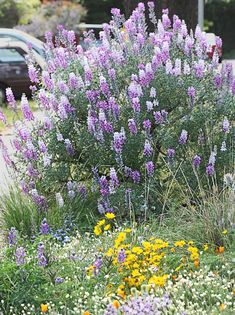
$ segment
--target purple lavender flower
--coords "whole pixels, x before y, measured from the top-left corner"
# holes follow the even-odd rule
[[[39,140],[38,142],[39,148],[42,153],[46,153],[47,152],[47,148],[43,140]]]
[[[150,131],[151,127],[151,122],[148,118],[147,120],[144,120],[143,123],[143,128],[148,131]]]
[[[222,39],[218,36],[216,36],[215,40],[216,46],[217,48],[221,48],[222,46]]]
[[[43,243],[39,243],[37,250],[38,265],[42,267],[46,267],[48,263],[46,258],[45,255],[45,247]]]
[[[152,161],[148,161],[148,163],[147,161],[145,165],[147,173],[148,176],[152,176],[154,172],[155,167],[153,162]]]
[[[28,66],[28,72],[30,80],[32,83],[39,83],[38,74],[36,68],[35,69],[34,64],[33,66],[32,64]]]
[[[183,144],[182,145],[186,144],[188,137],[188,132],[186,130],[182,130],[179,140],[179,144]]]
[[[51,120],[48,116],[45,116],[44,119],[44,128],[48,130],[52,130],[53,128],[53,124]]]
[[[60,80],[57,84],[60,92],[66,94],[68,94],[69,90],[69,88],[67,84],[62,80]]]
[[[214,165],[212,164],[208,164],[206,168],[206,172],[208,176],[213,176],[214,172],[215,172]]]
[[[150,140],[145,140],[144,149],[144,156],[148,157],[152,155],[153,151],[153,149],[149,141]]]
[[[135,112],[140,112],[141,107],[140,106],[140,101],[138,97],[136,97],[132,99],[132,107]]]
[[[233,80],[231,90],[232,90],[232,94],[235,95],[235,80]]]
[[[87,191],[86,187],[82,185],[83,186],[79,186],[77,189],[78,192],[83,199],[85,199],[87,195]]]
[[[16,110],[16,101],[11,88],[10,87],[6,89],[6,95],[7,101],[12,109],[15,110]]]
[[[132,135],[136,135],[137,133],[137,127],[134,119],[129,119],[128,122],[128,127]]]
[[[94,269],[94,274],[96,277],[99,273],[102,266],[103,262],[101,257],[98,257],[94,263],[93,265]]]
[[[117,175],[117,174],[114,168],[110,168],[110,172],[111,186],[113,188],[117,188],[119,185],[119,181]]]
[[[48,90],[53,90],[54,86],[53,80],[51,79],[50,74],[46,71],[42,71],[42,80],[45,86]]]
[[[224,133],[229,133],[230,128],[230,124],[227,118],[226,117],[223,121],[222,125],[222,129]]]
[[[126,138],[124,129],[122,129],[121,132],[115,132],[113,136],[113,148],[115,152],[120,154],[122,152],[123,146],[125,142]]]
[[[118,262],[119,264],[120,262],[120,264],[124,262],[126,258],[126,256],[125,249],[121,248],[118,253],[118,258],[117,256]]]
[[[10,246],[12,246],[16,244],[17,233],[15,228],[13,227],[12,226],[8,233],[8,242]]]
[[[173,148],[169,148],[167,151],[167,154],[168,158],[174,158],[175,154],[175,150]]]
[[[25,264],[26,251],[25,250],[23,247],[17,247],[16,250],[15,255],[17,267],[18,266]]]
[[[69,139],[65,139],[64,141],[66,150],[69,155],[71,156],[75,155],[75,151],[71,142]]]
[[[74,44],[76,41],[76,39],[75,32],[71,30],[72,31],[68,31],[67,36],[68,41],[70,44]]]
[[[140,178],[141,176],[139,171],[135,170],[136,171],[132,171],[131,176],[134,183],[138,184],[140,182]]]
[[[190,98],[192,106],[194,104],[195,96],[196,96],[196,92],[195,88],[191,86],[191,87],[188,88],[188,92],[187,93]]]
[[[55,280],[55,284],[60,284],[64,282],[64,278],[60,277],[56,277]]]
[[[222,77],[220,73],[217,73],[214,78],[214,82],[216,87],[217,87],[217,89],[221,88],[222,84]]]
[[[2,121],[5,125],[7,122],[7,121],[5,116],[3,112],[1,110],[0,113],[0,121]]]
[[[110,192],[109,183],[106,177],[107,176],[102,176],[99,181],[100,191],[101,195],[104,197],[108,196]]]
[[[199,155],[195,155],[193,159],[193,164],[195,168],[198,168],[200,165],[202,159],[201,158]]]
[[[69,86],[74,89],[76,89],[78,86],[78,80],[77,76],[73,73],[70,73],[69,76]]]
[[[166,121],[168,113],[164,110],[161,111],[153,112],[153,114],[156,124],[162,124]]]
[[[34,120],[34,116],[31,110],[27,99],[25,95],[23,95],[21,99],[21,107],[24,118],[28,121]]]
[[[50,233],[49,232],[50,229],[48,224],[46,218],[44,218],[41,224],[40,228],[40,232],[42,235],[46,235]]]

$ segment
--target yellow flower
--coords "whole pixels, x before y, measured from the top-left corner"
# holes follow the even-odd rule
[[[124,230],[124,232],[129,233],[133,232],[132,231],[132,229],[130,228],[128,228]]]
[[[168,275],[160,276],[155,276],[155,275],[151,277],[148,282],[150,284],[155,284],[159,286],[164,286],[165,283],[168,277]]]
[[[199,254],[197,253],[193,253],[190,255],[190,259],[193,261],[199,258]]]
[[[132,276],[135,277],[139,277],[141,274],[138,269],[134,269],[132,272]]]
[[[143,253],[143,249],[140,247],[137,246],[132,248],[132,252],[137,254],[138,255]]]
[[[106,231],[110,229],[111,225],[109,224],[108,224],[104,226],[104,230]]]
[[[90,312],[89,311],[85,311],[84,313],[83,311],[83,315],[90,315]]]
[[[223,302],[220,306],[220,310],[223,311],[225,310],[225,304]]]
[[[150,251],[151,250],[151,246],[152,246],[150,242],[143,241],[142,244],[144,248],[146,251]]]
[[[195,243],[193,241],[189,241],[188,244],[189,245],[191,246]]]
[[[48,305],[46,304],[42,304],[40,305],[41,307],[41,311],[42,313],[46,313],[48,310]]]
[[[88,275],[92,275],[94,271],[94,268],[96,268],[92,265],[87,268],[87,273]]]
[[[174,246],[177,247],[182,247],[187,243],[183,240],[179,241],[178,241],[174,243]]]
[[[114,254],[114,250],[111,248],[109,248],[107,252],[106,251],[105,256],[110,257]]]
[[[97,226],[101,226],[105,224],[105,219],[101,220],[97,223]]]
[[[127,297],[126,296],[124,289],[125,288],[124,285],[119,285],[119,286],[116,292],[118,296],[122,297],[123,298]]]
[[[102,230],[101,230],[100,226],[96,225],[94,228],[94,234],[98,236],[101,234],[102,234]]]
[[[227,233],[227,229],[226,229],[222,232],[225,236]]]
[[[115,218],[115,214],[110,212],[106,213],[105,217],[110,220],[111,220]]]
[[[115,248],[118,248],[121,243],[124,242],[126,237],[126,233],[124,232],[120,232],[116,239],[115,240]]]
[[[204,251],[207,251],[209,247],[206,243],[204,246]]]

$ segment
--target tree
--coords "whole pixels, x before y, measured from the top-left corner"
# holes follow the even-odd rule
[[[0,0],[0,27],[8,27],[10,28],[16,25],[19,19],[19,15],[14,0]]]
[[[87,11],[86,22],[90,24],[101,24],[107,22],[109,22],[111,17],[111,10],[113,7],[118,8],[120,8],[123,12],[124,8],[123,4],[125,1],[105,0],[98,0],[100,1],[94,0],[82,0],[81,3],[86,7]]]
[[[175,14],[177,14],[180,18],[185,20],[188,27],[193,29],[196,27],[197,23],[197,8],[198,0],[179,0],[175,1],[171,0],[152,0],[155,4],[156,12],[157,16],[160,18],[162,11],[162,9],[167,8],[169,9],[170,15],[171,17]],[[138,0],[125,0],[123,2],[126,16],[128,17],[136,6],[137,6],[140,1]],[[144,0],[141,2],[144,2],[147,7],[147,2],[151,0]]]

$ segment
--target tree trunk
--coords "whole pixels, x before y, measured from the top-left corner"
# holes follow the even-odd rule
[[[152,0],[155,4],[156,12],[158,18],[162,17],[161,16],[162,9],[168,8],[169,10],[169,16],[171,17],[175,14],[179,16],[179,18],[185,20],[189,29],[195,29],[195,28],[197,24],[197,19],[198,13],[197,14],[198,5],[198,0]],[[126,17],[129,17],[140,1],[138,0],[125,0],[123,1],[125,10]],[[147,8],[147,2],[150,0],[145,0],[141,1],[144,2]]]

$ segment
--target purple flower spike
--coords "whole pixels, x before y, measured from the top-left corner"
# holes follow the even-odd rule
[[[208,176],[213,176],[214,172],[215,172],[214,165],[212,164],[208,164],[206,168],[206,172]]]
[[[153,151],[153,149],[149,141],[150,140],[145,140],[144,149],[144,156],[148,157],[152,155]]]
[[[34,120],[34,117],[29,105],[28,101],[25,95],[23,95],[21,99],[21,107],[24,118],[28,121]]]
[[[121,248],[119,252],[118,253],[118,263],[120,263],[120,264],[124,262],[126,258],[125,249]]]
[[[34,64],[33,66],[32,64],[28,66],[28,72],[30,80],[32,83],[39,83],[39,81],[37,71],[35,67],[34,68]]]
[[[188,91],[187,93],[191,100],[192,106],[193,104],[195,99],[196,93],[196,91],[194,87],[190,87],[189,86]]]
[[[139,171],[135,170],[137,171],[132,171],[131,176],[134,183],[138,184],[140,181],[140,176],[141,176]]]
[[[128,122],[128,127],[132,135],[136,135],[137,133],[137,127],[134,119],[129,119]]]
[[[182,144],[183,145],[187,143],[188,136],[188,132],[186,130],[182,130],[179,140],[179,144]]]
[[[22,247],[17,247],[15,254],[16,262],[17,266],[19,266],[25,264],[25,260],[26,254],[25,249]]]
[[[146,167],[147,175],[150,176],[152,176],[154,172],[155,166],[154,168],[154,163],[152,161],[148,161],[147,163],[146,161],[146,165],[145,163]]]
[[[11,88],[10,87],[6,89],[6,95],[7,101],[12,109],[15,110],[16,110],[16,101]]]
[[[199,155],[195,155],[193,159],[193,163],[194,167],[198,168],[200,165],[202,159],[201,158]]]
[[[222,129],[224,133],[228,133],[230,128],[230,124],[227,118],[225,118],[222,124]]]
[[[167,154],[168,158],[173,158],[175,155],[175,150],[173,148],[169,148],[167,151]]]
[[[13,227],[12,226],[8,233],[8,242],[10,246],[12,246],[16,244],[17,233],[15,228]]]
[[[49,234],[49,229],[50,229],[48,224],[46,218],[44,218],[41,224],[40,228],[40,232],[42,235],[46,235]]]
[[[96,277],[99,273],[103,263],[102,260],[102,258],[98,257],[94,263],[93,265],[94,267],[94,274]]]

